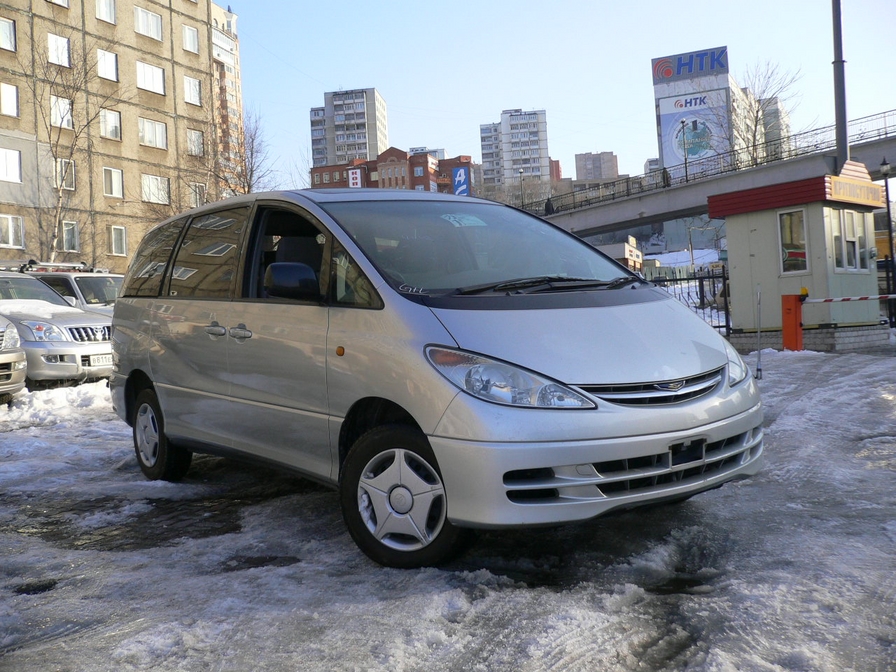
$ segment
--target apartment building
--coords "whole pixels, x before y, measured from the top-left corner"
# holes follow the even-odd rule
[[[507,185],[515,183],[544,181],[551,182],[551,162],[548,150],[546,112],[542,110],[534,111],[524,111],[520,109],[503,110],[500,122],[480,125],[480,135],[482,158],[482,177],[484,185]]]
[[[245,150],[238,35],[237,30],[237,17],[229,7],[224,8],[212,3],[211,8],[212,27],[211,52],[215,93],[215,131],[217,143],[217,176],[222,198],[249,191]]]
[[[603,152],[593,153],[590,152],[582,154],[575,154],[576,176],[576,181],[615,180],[619,178],[618,165],[618,157],[612,152]]]
[[[61,262],[78,262],[122,272],[145,231],[164,217],[218,196],[213,173],[219,139],[215,131],[218,84],[213,66],[213,4],[207,0],[20,0],[0,3],[0,263],[26,259]]]
[[[370,160],[375,158],[388,149],[388,125],[386,103],[375,88],[367,88],[325,93],[325,106],[310,109],[310,118],[313,167],[318,167],[344,164],[356,159]]]

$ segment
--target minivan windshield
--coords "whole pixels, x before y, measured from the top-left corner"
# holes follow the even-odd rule
[[[450,200],[405,200],[326,203],[325,209],[347,232],[393,286],[403,293],[423,295],[466,295],[493,292],[525,292],[619,286],[639,279],[589,245],[535,217],[503,205],[454,199]]]

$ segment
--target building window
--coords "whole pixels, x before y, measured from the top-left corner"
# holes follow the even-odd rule
[[[314,184],[320,184],[320,173],[315,173],[314,176]]]
[[[422,166],[419,166],[414,168],[414,176],[417,177],[423,177],[424,173],[424,170]]]
[[[3,49],[11,51],[16,51],[16,39],[15,22],[11,20],[3,18],[0,18],[0,49]]]
[[[326,171],[323,175],[323,181],[326,185],[330,183],[330,173]]]
[[[868,271],[870,263],[870,249],[868,245],[869,238],[866,234],[866,224],[864,215],[853,211],[832,209],[830,211],[835,263],[835,270],[842,271]]]
[[[189,183],[189,195],[190,207],[198,207],[205,203],[206,187],[203,183]]]
[[[75,190],[75,166],[74,161],[66,159],[57,159],[56,164],[55,187],[67,190]]]
[[[62,221],[60,235],[57,242],[57,250],[68,252],[80,252],[80,246],[78,224],[74,221]]]
[[[199,31],[195,27],[184,25],[182,26],[183,44],[184,50],[194,53],[199,53]]]
[[[167,125],[162,122],[158,122],[142,118],[138,118],[139,132],[139,140],[140,144],[161,149],[168,149],[167,138]]]
[[[135,28],[136,32],[145,36],[161,41],[162,39],[162,19],[161,15],[155,13],[139,7],[135,7]]]
[[[110,197],[123,198],[123,170],[107,167],[103,167],[103,175],[104,195]]]
[[[806,238],[805,213],[802,209],[797,211],[783,212],[779,213],[779,238],[781,254],[782,273],[799,273],[808,271],[808,259]]]
[[[333,174],[333,182],[338,182],[340,177],[340,173],[338,171],[334,171]]]
[[[109,253],[116,256],[127,256],[127,239],[125,227],[119,226],[111,226],[109,230]]]
[[[19,117],[18,94],[18,88],[14,85],[4,83],[0,83],[0,114],[8,116]]]
[[[170,200],[169,179],[162,177],[153,175],[143,174],[141,177],[141,197],[144,202],[163,204],[169,204]]]
[[[0,247],[24,248],[23,218],[19,216],[7,215],[0,214]]]
[[[72,100],[50,95],[50,109],[51,125],[57,127],[69,129],[73,129],[72,106]]]
[[[121,140],[121,114],[117,111],[106,109],[100,110],[100,133],[101,137],[118,140]]]
[[[118,58],[116,53],[97,49],[97,72],[99,77],[117,82],[119,78],[118,71]]]
[[[165,96],[165,76],[162,68],[139,61],[136,62],[137,72],[137,87],[146,90]]]
[[[69,39],[51,33],[47,35],[48,47],[48,59],[50,63],[66,67],[71,67]]]
[[[21,172],[21,155],[19,151],[15,150],[0,148],[0,181],[13,182],[22,183]]]
[[[187,150],[189,155],[194,156],[204,156],[204,136],[203,132],[198,130],[188,129],[187,132]]]
[[[56,4],[60,6],[68,8],[69,6],[69,0],[47,0],[53,4]]]
[[[113,24],[116,24],[116,13],[115,0],[96,0],[96,18],[103,21]]]
[[[184,80],[185,102],[198,106],[202,106],[201,91],[201,81],[197,79],[188,76],[184,76]]]

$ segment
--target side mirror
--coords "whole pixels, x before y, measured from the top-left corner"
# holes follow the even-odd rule
[[[77,307],[77,301],[76,297],[72,296],[67,296],[63,297],[69,305],[73,307]]]
[[[268,297],[291,299],[301,301],[312,301],[316,302],[320,300],[320,290],[317,277],[311,267],[303,263],[283,262],[269,264],[265,272],[264,281],[264,288]]]

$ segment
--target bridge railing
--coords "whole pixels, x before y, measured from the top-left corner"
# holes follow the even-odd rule
[[[691,161],[642,175],[623,178],[603,183],[584,189],[550,197],[551,205],[546,211],[546,199],[525,203],[525,209],[536,214],[547,214],[571,210],[689,183],[757,166],[836,149],[836,126],[829,126],[789,136],[784,139],[776,140]],[[854,144],[896,136],[896,109],[854,120],[848,123],[848,142]]]

